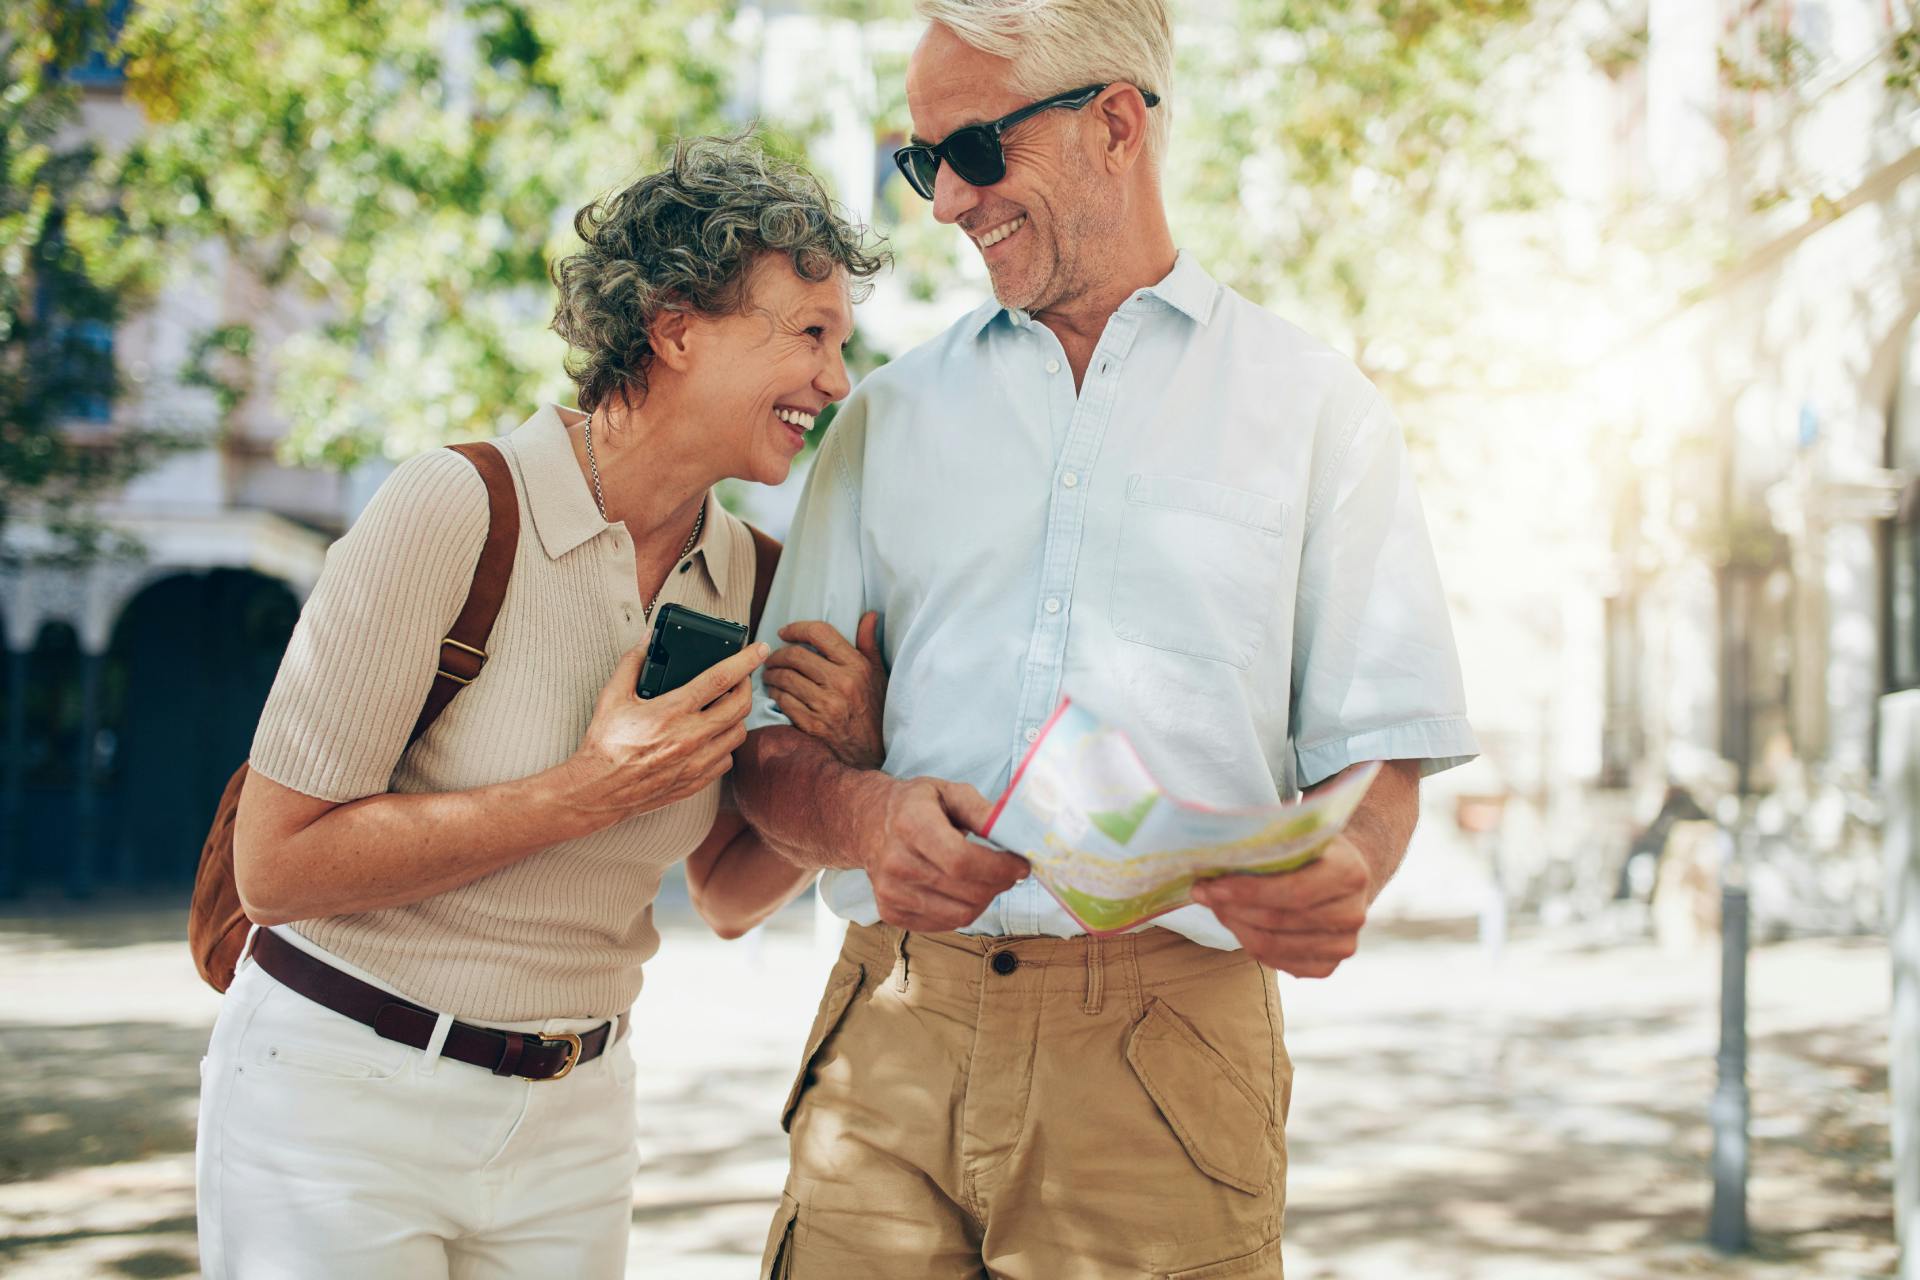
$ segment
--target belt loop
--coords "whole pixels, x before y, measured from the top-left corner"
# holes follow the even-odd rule
[[[1085,939],[1086,973],[1086,984],[1083,1011],[1090,1015],[1098,1015],[1102,1009],[1104,993],[1104,942],[1088,935]]]
[[[434,1028],[427,1044],[422,1051],[422,1056],[416,1065],[416,1074],[429,1077],[435,1075],[445,1042],[455,1020],[451,1013],[441,1012],[437,1016]]]
[[[1139,934],[1129,934],[1115,940],[1123,945],[1122,959],[1125,965],[1125,978],[1131,989],[1133,1012],[1136,1017],[1144,1012],[1146,1004],[1145,988],[1141,978],[1138,959],[1138,944]]]
[[[525,1049],[526,1037],[522,1032],[504,1032],[506,1042],[501,1060],[492,1070],[492,1074],[503,1077],[515,1076]]]
[[[897,990],[903,993],[908,990],[908,962],[907,949],[908,931],[901,929],[897,931],[896,948],[895,985]]]

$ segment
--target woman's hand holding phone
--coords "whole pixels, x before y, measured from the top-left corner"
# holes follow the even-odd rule
[[[566,766],[573,776],[574,803],[606,817],[605,825],[658,809],[699,793],[731,769],[733,751],[746,739],[745,719],[752,705],[751,676],[770,653],[767,644],[752,644],[676,689],[650,699],[641,699],[634,690],[647,646],[638,646],[624,655],[599,694],[587,733]]]

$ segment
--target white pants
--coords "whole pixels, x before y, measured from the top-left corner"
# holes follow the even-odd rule
[[[226,995],[203,1063],[196,1166],[201,1263],[207,1280],[503,1280],[510,1277],[618,1277],[624,1274],[636,1157],[632,1058],[625,1038],[560,1080],[539,1082],[497,1077],[474,1065],[399,1045],[279,984],[248,959]],[[542,1024],[510,1024],[506,1029],[580,1033],[603,1020],[554,1019]]]

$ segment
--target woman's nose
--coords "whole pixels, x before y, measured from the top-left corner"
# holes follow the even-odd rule
[[[817,389],[831,401],[837,401],[845,397],[850,391],[850,382],[843,355],[836,348],[815,384]]]

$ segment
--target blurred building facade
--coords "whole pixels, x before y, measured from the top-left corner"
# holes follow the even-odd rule
[[[1645,9],[1643,54],[1611,75],[1615,209],[1634,233],[1693,240],[1698,268],[1653,282],[1660,309],[1593,368],[1588,392],[1619,419],[1601,425],[1612,553],[1604,597],[1604,672],[1598,788],[1648,796],[1678,787],[1725,823],[1750,833],[1745,851],[1763,924],[1875,929],[1880,919],[1878,708],[1883,693],[1920,684],[1920,587],[1914,541],[1920,530],[1920,351],[1920,98],[1902,77],[1897,38],[1912,19],[1881,0],[1798,0],[1767,3],[1652,0]],[[1633,202],[1694,215],[1631,228]]]
[[[357,507],[355,484],[336,473],[282,466],[274,451],[283,429],[268,405],[266,360],[256,364],[239,405],[223,417],[213,390],[187,376],[200,338],[227,325],[249,324],[268,351],[312,319],[296,298],[270,293],[234,266],[218,245],[206,245],[164,286],[153,304],[98,338],[110,347],[125,384],[117,399],[82,398],[64,407],[67,432],[106,450],[125,427],[171,432],[200,443],[175,452],[110,496],[97,513],[103,524],[137,544],[140,553],[75,564],[35,559],[49,545],[45,531],[24,520],[6,530],[19,565],[0,569],[0,636],[4,637],[5,764],[0,779],[0,896],[39,884],[83,894],[100,885],[178,885],[189,878],[220,782],[245,756],[257,714],[302,601],[318,576],[326,548]],[[86,94],[77,128],[109,147],[143,127],[114,67],[99,59],[77,76]]]
[[[0,566],[0,707],[4,708],[4,765],[0,767],[0,899],[27,890],[176,889],[190,882],[212,807],[229,773],[245,758],[258,714],[298,613],[320,572],[327,548],[356,517],[395,460],[379,459],[348,473],[281,462],[288,426],[272,405],[275,352],[287,339],[324,322],[324,311],[296,289],[267,289],[217,243],[202,245],[149,305],[97,339],[109,346],[125,383],[118,398],[86,397],[67,407],[64,431],[107,449],[125,427],[163,431],[193,441],[103,500],[93,514],[140,549],[138,555],[71,564],[35,558],[51,545],[45,530],[21,519],[5,530],[17,567]],[[741,123],[775,119],[808,136],[816,169],[859,219],[872,219],[877,198],[895,180],[874,94],[874,54],[903,64],[918,26],[830,19],[775,3],[743,6],[733,31],[742,53],[731,112]],[[86,94],[76,130],[111,150],[144,126],[115,66],[97,57],[74,76]],[[887,280],[861,312],[867,332],[889,334],[883,355],[938,331],[951,309]],[[722,497],[764,528],[784,533],[801,479],[776,490],[729,484]],[[207,337],[243,324],[250,332],[249,356],[225,365]],[[241,393],[225,409],[207,374]]]
[[[1920,364],[1914,321],[1920,305],[1920,98],[1899,80],[1898,33],[1912,21],[1893,0],[1588,0],[1544,59],[1540,141],[1562,193],[1550,210],[1486,227],[1475,343],[1529,355],[1535,377],[1401,410],[1415,435],[1431,441],[1419,462],[1487,761],[1436,781],[1437,801],[1475,792],[1506,797],[1507,884],[1525,905],[1604,900],[1623,882],[1621,861],[1678,787],[1703,812],[1764,831],[1778,864],[1767,899],[1803,923],[1862,927],[1878,914],[1876,739],[1881,694],[1920,683]],[[211,797],[245,747],[280,650],[325,554],[385,472],[381,465],[350,475],[281,466],[270,389],[275,345],[319,318],[300,297],[267,292],[210,245],[148,310],[110,336],[130,391],[111,407],[75,404],[70,430],[110,440],[116,424],[172,425],[208,439],[129,484],[100,514],[147,547],[141,561],[26,569],[0,580],[7,760],[0,795],[0,892],[26,884],[177,883],[189,873]],[[816,165],[848,204],[892,235],[901,265],[861,310],[862,331],[883,354],[930,336],[987,288],[977,259],[902,192],[887,155],[901,133],[900,79],[917,25],[824,19],[788,3],[743,9],[738,117],[793,121],[812,136]],[[204,334],[244,321],[255,334],[244,397],[224,416],[212,391],[183,380]],[[90,86],[83,127],[110,143],[141,128],[105,66]],[[797,486],[731,494],[768,528],[783,529]]]

